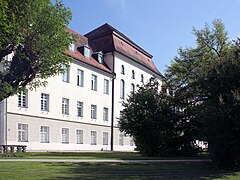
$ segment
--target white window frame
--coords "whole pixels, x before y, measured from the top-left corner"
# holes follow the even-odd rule
[[[65,98],[62,98],[62,114],[67,115],[69,115],[69,99]]]
[[[97,145],[97,131],[90,131],[90,144],[93,145]]]
[[[83,87],[84,85],[84,71],[79,69],[77,69],[77,86]]]
[[[91,55],[89,46],[84,46],[84,56],[88,58],[90,58],[90,54]]]
[[[62,69],[63,69],[66,71],[62,73],[62,81],[64,82],[68,82],[69,84],[70,74],[70,66],[68,65],[62,65]]]
[[[103,109],[103,120],[104,122],[108,122],[109,114],[109,109],[105,107]]]
[[[105,79],[104,80],[104,94],[109,94],[109,80]]]
[[[62,134],[62,144],[69,144],[69,128],[62,128],[61,131],[62,131],[61,136]]]
[[[49,126],[41,126],[40,129],[40,142],[43,143],[49,143]]]
[[[41,93],[41,111],[49,111],[49,94],[43,93]]]
[[[83,144],[83,130],[81,129],[76,129],[76,144]]]
[[[121,133],[119,135],[119,146],[124,146],[124,135],[125,134]]]
[[[79,117],[83,117],[83,102],[79,101],[77,101],[77,116]]]
[[[17,124],[18,128],[17,126],[18,130],[18,142],[28,142],[28,124],[20,123]]]
[[[97,119],[97,106],[95,105],[91,105],[91,119]]]
[[[21,92],[18,96],[18,107],[27,108],[28,106],[28,91],[27,90],[23,92]]]
[[[70,51],[75,51],[76,47],[75,43],[73,42],[74,43],[70,43],[69,48]]]
[[[134,93],[135,91],[135,86],[132,82],[131,87],[131,93]]]
[[[125,97],[125,81],[122,79],[121,78],[120,85],[120,99],[124,99]]]
[[[108,145],[108,132],[103,132],[103,145]]]
[[[97,91],[97,76],[92,74],[91,81],[91,90],[96,91]]]

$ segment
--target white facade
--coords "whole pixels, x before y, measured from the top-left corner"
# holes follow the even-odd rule
[[[29,90],[22,96],[15,95],[1,102],[0,108],[1,112],[0,129],[0,144],[17,145],[27,145],[27,151],[50,151],[63,150],[67,151],[90,150],[102,150],[131,151],[135,148],[134,144],[131,138],[120,133],[117,127],[118,123],[118,119],[122,110],[122,102],[126,100],[133,88],[136,90],[137,86],[147,82],[153,76],[158,77],[161,86],[161,77],[157,73],[127,56],[116,51],[104,53],[104,61],[109,71],[100,68],[93,64],[83,62],[73,57],[75,59],[67,69],[68,74],[55,76],[48,79],[48,83],[46,87],[41,87],[33,91]],[[121,82],[125,82],[123,88]]]

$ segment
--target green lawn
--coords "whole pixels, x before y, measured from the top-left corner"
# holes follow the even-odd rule
[[[81,163],[59,162],[6,162],[0,162],[0,179],[6,180],[11,179],[52,179],[165,179],[175,180],[196,179],[209,179],[220,180],[224,179],[233,180],[240,180],[240,172],[230,172],[218,170],[211,165],[210,162],[182,162],[160,163],[109,163],[91,162]],[[187,159],[185,158],[160,158],[142,156],[138,153],[130,152],[33,152],[26,153],[6,154],[0,154],[0,158],[12,158],[45,159],[117,159],[122,160],[127,159],[131,160],[142,159]]]
[[[12,153],[6,154],[0,154],[0,158],[18,158],[37,159],[108,159],[127,160],[134,160],[139,159],[141,160],[148,159],[195,159],[204,158],[202,157],[155,157],[151,157],[143,156],[140,154],[136,152],[108,152],[104,151],[106,152],[32,152],[22,153],[18,153],[10,154]]]
[[[235,177],[235,180],[240,179],[240,172],[236,175],[229,173],[219,171],[213,168],[210,164],[206,163],[165,163],[49,163],[27,162],[0,162],[0,179],[18,179],[22,179],[26,180],[29,179],[33,180],[38,179],[168,179],[172,180],[201,179],[214,179],[216,178],[225,179],[227,175],[232,177],[227,178],[233,180]]]

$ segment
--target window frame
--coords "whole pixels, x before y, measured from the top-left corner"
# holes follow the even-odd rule
[[[107,132],[103,132],[103,145],[109,145],[109,141],[108,138],[109,140],[108,135],[110,133]]]
[[[109,80],[108,79],[104,79],[104,94],[107,94],[108,96],[109,92]]]
[[[77,86],[84,87],[84,71],[80,69],[77,69]]]
[[[79,117],[83,117],[83,102],[79,101],[77,101],[77,116]],[[79,114],[79,112],[80,112],[80,113]]]
[[[91,119],[95,119],[96,121],[97,117],[97,105],[93,105],[92,103],[91,108]]]
[[[70,66],[68,65],[62,65],[62,70],[63,68],[65,72],[62,73],[62,81],[68,83],[70,82]]]
[[[18,136],[17,139],[18,137],[18,142],[28,142],[28,133],[29,135],[28,130],[28,124],[20,123],[17,124],[18,131],[17,129],[18,135]],[[18,127],[22,126],[21,127],[21,128]]]
[[[91,80],[91,90],[96,91],[97,91],[97,76],[93,74],[92,73]]]
[[[125,82],[122,78],[120,81],[120,99],[125,99]]]
[[[48,113],[49,109],[49,94],[45,93],[41,93],[41,111],[47,111]]]
[[[69,115],[69,99],[67,98],[62,98],[62,114],[65,115]]]
[[[40,143],[49,143],[49,126],[40,126]]]
[[[28,91],[27,90],[22,92],[18,95],[18,107],[24,108],[28,108]]]
[[[81,129],[76,129],[76,144],[83,144],[83,130]],[[81,133],[78,133],[79,132]]]
[[[97,145],[97,131],[92,131],[94,130],[90,131],[90,145]]]
[[[70,133],[69,132],[69,128],[62,128],[61,131],[62,131],[61,136],[62,134],[62,139],[61,140],[62,144],[69,144],[69,140],[70,138],[69,137]]]

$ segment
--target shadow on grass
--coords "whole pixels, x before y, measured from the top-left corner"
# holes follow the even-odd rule
[[[50,169],[53,166],[60,166],[64,167],[65,172],[61,172],[55,176],[57,177],[50,179],[168,179],[173,180],[200,179],[205,179],[222,178],[226,175],[231,175],[231,172],[220,171],[214,168],[210,163],[202,162],[176,162],[174,163],[47,163]]]

